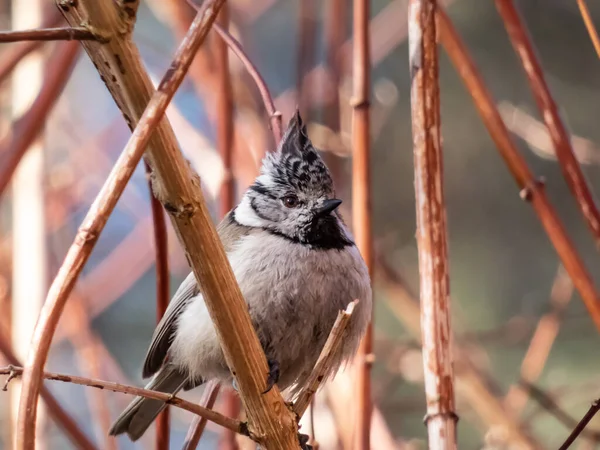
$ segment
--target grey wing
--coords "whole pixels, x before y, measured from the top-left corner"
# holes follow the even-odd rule
[[[145,357],[142,374],[144,378],[150,377],[160,369],[166,357],[174,335],[177,325],[177,321],[180,315],[189,303],[199,292],[195,277],[192,271],[181,284],[169,304],[165,313],[155,329],[150,346]]]

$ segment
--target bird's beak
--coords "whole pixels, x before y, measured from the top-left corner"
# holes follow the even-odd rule
[[[322,216],[330,213],[340,206],[339,205],[342,203],[342,200],[336,199],[328,199],[323,202],[320,206],[314,209],[315,214],[318,216]]]

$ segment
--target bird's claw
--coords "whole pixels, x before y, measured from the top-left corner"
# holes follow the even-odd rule
[[[269,359],[268,362],[269,368],[269,372],[267,378],[267,386],[263,394],[267,394],[278,381],[280,374],[280,367],[278,361]]]
[[[310,439],[308,435],[300,433],[298,433],[298,439],[302,450],[313,450],[313,446],[308,443]]]

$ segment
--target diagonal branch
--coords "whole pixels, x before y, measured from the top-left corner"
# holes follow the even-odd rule
[[[132,386],[123,385],[118,383],[50,372],[43,372],[43,378],[48,380],[69,383],[122,393],[138,396],[161,401],[188,411],[205,418],[216,424],[246,436],[251,437],[245,423],[226,417],[215,411],[203,407],[177,397],[171,394],[149,390]],[[10,366],[5,368],[0,368],[0,375],[8,375],[7,385],[13,377],[23,376],[24,372],[23,368],[14,366]]]
[[[592,232],[596,244],[600,250],[600,213],[597,208],[591,191],[588,186],[580,166],[575,156],[568,132],[558,112],[558,108],[551,94],[545,79],[542,68],[535,54],[535,50],[526,30],[525,25],[516,9],[512,0],[495,0],[496,6],[504,22],[505,27],[514,48],[520,58],[540,113],[551,137],[564,178],[576,201],[585,221]]]
[[[61,28],[50,28],[14,31],[0,31],[0,43],[7,43],[25,41],[40,41],[75,40],[79,41],[84,40],[95,40],[100,39],[88,29],[84,27],[63,27]]]
[[[600,400],[595,400],[590,407],[588,411],[580,421],[566,440],[560,447],[559,450],[567,450],[571,445],[583,431],[592,419],[600,410]]]
[[[581,15],[593,45],[597,55],[600,59],[600,38],[592,20],[588,7],[585,0],[577,0]]]
[[[195,450],[197,447],[207,424],[207,418],[200,416],[195,417],[190,426],[183,445],[182,450]],[[220,390],[220,383],[214,382],[206,387],[204,393],[203,398],[200,403],[206,408],[213,408]],[[234,430],[225,429],[236,434],[238,432]]]
[[[310,375],[307,379],[306,383],[298,398],[294,404],[294,411],[299,418],[301,418],[311,402],[320,385],[324,380],[325,374],[330,373],[331,365],[337,349],[341,344],[344,332],[351,318],[354,309],[359,300],[353,300],[348,306],[345,311],[340,311],[333,326],[328,338]]]

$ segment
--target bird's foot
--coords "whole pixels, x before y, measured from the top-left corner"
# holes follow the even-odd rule
[[[310,438],[307,434],[298,433],[298,439],[302,450],[313,450],[313,447],[308,443],[310,439]]]
[[[267,394],[278,381],[280,374],[280,368],[279,364],[276,360],[268,359],[269,371],[267,378],[267,386],[263,394]]]

